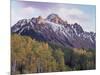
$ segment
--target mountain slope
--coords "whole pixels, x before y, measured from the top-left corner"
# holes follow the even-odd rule
[[[95,49],[95,33],[93,32],[88,32],[84,31],[82,27],[78,24],[77,23],[73,24],[69,24],[65,21],[64,21],[56,14],[51,14],[45,19],[40,16],[36,18],[33,17],[32,19],[23,19],[19,21],[13,26],[11,28],[11,32],[14,33],[18,33],[16,34],[31,36],[29,37],[34,38],[38,40],[45,41],[55,44],[60,45],[65,47],[74,48],[88,48]]]

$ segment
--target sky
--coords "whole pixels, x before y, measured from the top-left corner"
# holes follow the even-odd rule
[[[11,26],[13,26],[18,20],[25,19],[32,19],[30,18],[34,17],[43,16],[41,17],[45,18],[49,15],[53,13],[58,14],[60,18],[61,17],[65,22],[66,20],[69,24],[73,24],[77,22],[79,24],[80,24],[85,31],[90,31],[88,32],[92,31],[95,32],[96,24],[96,6],[94,5],[84,5],[74,4],[58,3],[41,2],[26,1],[22,1],[12,0],[11,3]]]

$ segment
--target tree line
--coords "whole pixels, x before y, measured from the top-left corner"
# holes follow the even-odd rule
[[[82,70],[95,69],[95,50],[79,49],[76,48],[72,49],[61,47],[57,45],[45,42],[38,41],[27,36],[23,36],[16,34],[12,34],[11,39],[11,74],[13,75],[17,74],[34,73],[52,72],[67,71],[78,70]]]

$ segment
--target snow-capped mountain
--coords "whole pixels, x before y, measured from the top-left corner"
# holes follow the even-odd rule
[[[96,42],[95,44],[96,40],[95,42],[96,33],[92,32],[88,32],[84,31],[82,27],[78,24],[77,23],[73,24],[68,24],[68,22],[67,21],[63,21],[57,14],[50,14],[46,19],[41,17],[42,16],[40,16],[36,18],[33,17],[32,19],[23,19],[17,22],[15,25],[11,27],[11,32],[13,33],[17,33],[17,34],[30,36],[31,38],[43,41],[45,41],[55,44],[60,45],[65,47],[76,48],[88,48],[95,49],[95,46]]]

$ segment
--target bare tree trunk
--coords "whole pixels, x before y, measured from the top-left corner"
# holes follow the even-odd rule
[[[11,75],[15,75],[16,71],[16,60],[14,60],[13,62],[12,60],[11,67]]]

